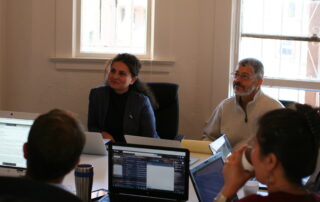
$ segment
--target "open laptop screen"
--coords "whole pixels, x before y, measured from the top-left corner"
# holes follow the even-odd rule
[[[190,173],[191,177],[196,193],[200,202],[212,202],[218,194],[222,188],[224,184],[224,180],[222,171],[223,171],[224,162],[222,158],[221,153],[217,153],[204,161],[190,168]]]
[[[33,120],[20,119],[10,118],[0,118],[0,167],[7,167],[26,168],[26,161],[23,155],[23,145],[27,140],[30,129],[32,124],[33,124]]]
[[[189,150],[178,148],[170,148],[144,145],[122,144],[112,144],[109,148],[109,190],[111,194],[122,194],[137,195],[151,197],[167,198],[177,200],[187,200],[188,196],[189,158]]]
[[[228,139],[226,135],[223,135],[211,143],[209,145],[210,150],[211,150],[213,155],[214,155],[219,152],[221,152],[224,161],[226,158],[226,157],[232,153],[232,148]]]

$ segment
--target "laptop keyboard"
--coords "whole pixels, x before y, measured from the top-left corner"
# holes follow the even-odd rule
[[[173,201],[177,202],[177,200],[162,199],[158,198],[153,198],[143,197],[128,195],[117,194],[111,195],[108,194],[97,201],[99,202],[122,202],[126,201],[135,202],[175,202]]]

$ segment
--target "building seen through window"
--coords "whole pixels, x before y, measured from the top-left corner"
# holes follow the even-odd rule
[[[310,104],[314,106],[319,106],[320,102],[319,92],[320,90],[320,76],[319,71],[320,67],[319,58],[320,41],[318,37],[320,36],[320,1],[310,0],[242,0],[240,7],[241,12],[239,50],[239,60],[246,57],[254,57],[262,61],[265,67],[265,80],[263,90],[272,97],[282,100],[290,100]]]
[[[81,0],[80,13],[78,20],[80,21],[80,54],[115,54],[121,52],[127,52],[138,55],[147,55],[149,43],[148,40],[148,29],[151,12],[150,5],[148,5],[150,0]]]

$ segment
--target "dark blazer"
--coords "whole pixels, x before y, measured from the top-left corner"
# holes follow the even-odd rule
[[[131,135],[159,138],[156,131],[156,126],[154,112],[150,102],[149,98],[141,93],[133,91],[129,91],[126,106],[125,112],[123,120],[123,133]],[[92,132],[103,132],[105,121],[107,115],[109,103],[109,92],[111,88],[105,84],[92,89],[91,89],[89,97],[88,123],[88,130]]]

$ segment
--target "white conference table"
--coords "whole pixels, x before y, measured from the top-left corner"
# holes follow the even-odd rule
[[[80,163],[83,164],[89,164],[93,165],[94,169],[93,187],[92,189],[93,191],[101,188],[108,189],[108,156],[88,155],[82,154],[84,155],[81,155]],[[74,170],[73,170],[66,176],[63,182],[64,185],[68,187],[71,191],[75,193],[75,185],[74,174]],[[192,183],[190,177],[189,178],[189,197],[188,201],[193,202],[198,202],[198,200]],[[202,161],[210,156],[211,155],[200,153],[191,153],[190,156],[193,157],[198,157],[201,159],[194,163],[195,165],[201,161]]]

